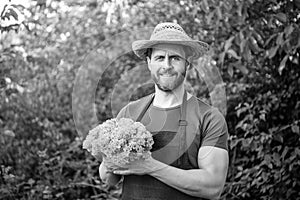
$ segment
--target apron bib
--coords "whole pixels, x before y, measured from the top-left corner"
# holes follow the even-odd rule
[[[149,175],[128,175],[124,176],[122,197],[121,200],[198,200],[202,198],[194,197],[181,192],[167,185],[153,177]],[[166,135],[165,140],[160,142],[160,146],[162,147],[152,153],[153,158],[172,166],[183,169],[191,169],[192,167],[188,161],[188,154],[186,150],[186,131],[187,123],[186,119],[187,97],[187,93],[185,90],[183,98],[183,102],[181,106],[181,114],[178,123],[179,128],[177,134],[174,136],[170,136]],[[152,96],[137,118],[136,121],[140,122],[145,114],[152,103],[154,98],[153,94]]]

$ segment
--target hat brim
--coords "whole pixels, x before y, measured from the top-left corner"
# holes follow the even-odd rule
[[[192,57],[194,58],[192,59],[196,59],[202,56],[209,50],[209,46],[207,43],[196,40],[184,40],[186,41],[178,40],[137,40],[132,43],[132,48],[135,54],[139,57],[143,59],[145,59],[147,49],[157,44],[176,44],[186,46],[191,48],[193,53]]]

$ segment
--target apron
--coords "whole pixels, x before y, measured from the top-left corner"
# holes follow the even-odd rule
[[[200,198],[191,196],[177,190],[149,175],[128,175],[124,176],[123,185],[122,200],[198,200],[202,198]],[[194,168],[188,160],[188,151],[186,151],[186,132],[187,122],[186,120],[187,94],[186,90],[184,93],[182,106],[181,107],[181,114],[178,123],[179,128],[177,134],[172,138],[168,138],[167,147],[169,148],[161,148],[152,153],[153,158],[161,161],[172,166],[183,169],[190,169]],[[136,121],[140,122],[153,101],[154,97],[153,94],[151,98],[142,111],[139,115]],[[162,142],[161,146],[167,145]],[[167,133],[165,137],[168,137]]]

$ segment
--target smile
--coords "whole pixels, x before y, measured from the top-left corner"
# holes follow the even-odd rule
[[[164,77],[171,77],[176,75],[173,74],[162,74],[159,76]]]

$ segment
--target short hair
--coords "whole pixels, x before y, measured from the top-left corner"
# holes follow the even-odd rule
[[[150,59],[152,54],[153,49],[151,48],[147,48],[145,54],[145,58],[149,57]]]

